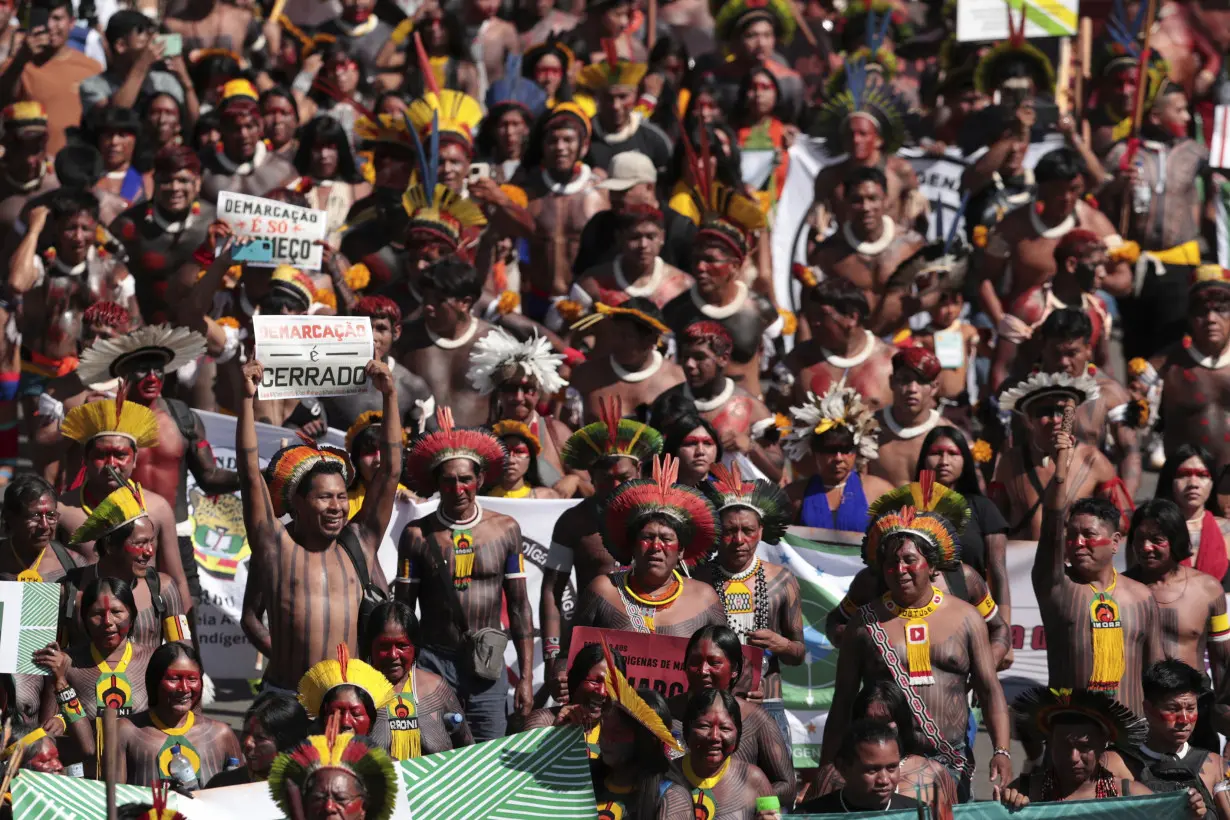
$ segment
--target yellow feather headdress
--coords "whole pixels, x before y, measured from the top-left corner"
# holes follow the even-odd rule
[[[589,64],[580,70],[577,75],[577,86],[595,93],[609,88],[623,86],[636,89],[648,71],[647,64],[623,60],[618,57],[615,40],[603,40],[601,44],[606,54],[606,60]]]
[[[682,753],[684,749],[657,713],[643,700],[616,666],[609,647],[603,637],[602,643],[607,669],[604,683],[608,695],[613,703],[618,706],[627,714],[655,735],[667,749]]]
[[[378,711],[394,699],[395,693],[392,685],[383,674],[363,661],[350,659],[346,644],[338,644],[337,649],[337,658],[318,662],[305,673],[298,684],[298,699],[310,716],[317,718],[327,693],[341,685],[353,685],[367,692]]]
[[[477,100],[463,92],[450,89],[443,89],[437,93],[429,91],[422,97],[413,101],[407,109],[407,114],[412,125],[419,134],[425,136],[432,126],[433,116],[439,114],[438,130],[441,139],[453,139],[461,142],[468,148],[472,147],[475,130],[483,116],[482,107]]]
[[[113,491],[92,510],[86,521],[71,534],[69,545],[95,541],[136,520],[147,515],[143,492],[140,486],[130,480]]]
[[[430,195],[421,181],[416,181],[403,195],[402,202],[404,210],[410,218],[410,233],[420,231],[438,235],[454,248],[458,246],[463,228],[480,227],[487,224],[486,216],[476,203],[459,195],[441,183],[436,183]]]
[[[100,436],[113,435],[125,437],[132,441],[137,448],[145,448],[157,445],[159,440],[158,422],[154,413],[148,408],[130,401],[104,399],[91,402],[68,411],[61,423],[61,435],[83,445]]]

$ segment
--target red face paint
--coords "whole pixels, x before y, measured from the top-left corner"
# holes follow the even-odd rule
[[[364,735],[368,734],[370,727],[370,719],[362,702],[354,694],[347,697],[342,697],[330,704],[325,715],[326,719],[330,716],[335,714],[339,715],[339,721],[340,731]]]
[[[1192,477],[1206,479],[1211,479],[1211,473],[1206,469],[1201,467],[1199,468],[1179,468],[1175,473],[1175,478],[1181,478]]]
[[[1198,717],[1198,706],[1184,706],[1180,705],[1173,709],[1158,709],[1157,712],[1165,721],[1168,725],[1179,728],[1194,724]]]
[[[950,445],[936,444],[930,449],[928,454],[936,457],[944,455],[956,458],[961,458],[961,451],[954,445]]]
[[[398,637],[378,637],[372,644],[372,659],[375,666],[382,671],[391,671],[395,669],[403,676],[414,664],[416,653],[416,649],[409,639],[403,635]]]
[[[1113,539],[1104,537],[1087,537],[1078,535],[1068,537],[1065,542],[1066,546],[1069,551],[1074,551],[1081,548],[1086,548],[1093,549],[1108,546],[1113,543]]]
[[[677,540],[668,538],[658,534],[644,533],[638,536],[638,544],[643,550],[647,550],[657,547],[666,551],[675,552],[679,550],[680,546]]]
[[[60,774],[64,768],[59,756],[55,742],[41,741],[38,746],[39,752],[32,756],[25,756],[22,761],[21,768],[41,773],[54,774]]]
[[[188,664],[186,668],[177,668],[178,662],[165,672],[160,682],[160,701],[173,706],[192,708],[199,699],[202,691],[202,679],[200,671]]]
[[[161,395],[164,383],[161,373],[157,371],[151,371],[138,381],[137,386],[137,392],[140,397],[147,400],[152,400]]]
[[[109,436],[95,441],[88,451],[86,463],[90,477],[99,477],[108,485],[114,484],[107,471],[107,467],[112,467],[123,477],[130,476],[135,460],[135,452],[130,442],[125,439]]]
[[[681,440],[680,447],[685,447],[689,446],[693,447],[706,446],[714,447],[716,445],[713,439],[707,436],[689,436]]]

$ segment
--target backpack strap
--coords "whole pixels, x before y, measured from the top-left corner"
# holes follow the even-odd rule
[[[62,611],[64,621],[69,624],[73,623],[77,615],[77,596],[81,589],[83,575],[92,565],[69,568],[60,583],[64,589]],[[53,541],[53,545],[57,542]]]
[[[964,564],[959,564],[955,570],[949,570],[942,573],[953,595],[962,600],[968,602],[969,593],[968,588],[964,574]]]
[[[357,536],[352,528],[346,526],[338,537],[338,541],[354,565],[359,577],[361,586],[365,591],[371,584],[371,578],[367,560]]]
[[[169,414],[175,423],[188,446],[194,446],[198,438],[196,427],[196,417],[186,403],[177,399],[165,398],[164,400]]]
[[[50,543],[50,546],[59,563],[66,573],[73,569],[77,568],[78,564],[74,554],[57,540],[53,539]]]
[[[161,584],[160,573],[155,568],[148,568],[146,572],[145,579],[149,589],[153,606],[156,614],[158,627],[160,631],[167,616],[167,604],[161,593]]]

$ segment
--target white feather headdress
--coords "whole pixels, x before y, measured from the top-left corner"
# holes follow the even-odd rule
[[[807,403],[801,406],[791,407],[792,431],[783,442],[783,450],[792,461],[797,461],[811,455],[812,438],[834,427],[841,426],[850,429],[860,460],[871,461],[878,457],[878,445],[877,434],[879,426],[872,410],[864,403],[860,394],[854,389],[847,387],[844,377],[821,396],[808,392]]]
[[[565,356],[554,352],[550,340],[536,335],[523,343],[504,330],[497,327],[475,343],[470,356],[470,370],[468,377],[475,390],[484,395],[492,393],[498,385],[520,374],[533,379],[545,394],[554,394],[568,385],[559,375],[558,370]]]
[[[1048,373],[1038,372],[1032,374],[1029,378],[1004,391],[999,397],[1000,410],[1025,413],[1028,405],[1045,395],[1059,394],[1073,399],[1077,405],[1098,398],[1100,390],[1095,379],[1087,374],[1074,377],[1066,373]]]
[[[159,357],[163,359],[162,369],[166,374],[179,369],[206,353],[205,339],[201,334],[184,328],[161,324],[139,328],[123,336],[97,339],[81,355],[77,370],[78,376],[83,384],[102,383],[119,376],[126,363],[136,358]]]

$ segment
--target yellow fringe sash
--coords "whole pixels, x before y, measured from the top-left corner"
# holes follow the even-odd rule
[[[405,760],[422,756],[421,732],[419,728],[417,712],[417,700],[414,690],[414,670],[412,669],[404,685],[403,689],[387,707],[391,736],[390,755],[396,760]]]
[[[454,585],[456,590],[461,591],[468,589],[472,578],[474,562],[474,553],[473,538],[470,529],[452,530],[452,540],[454,552]]]
[[[1090,585],[1094,592],[1090,607],[1090,623],[1092,636],[1093,666],[1088,686],[1088,690],[1104,693],[1111,697],[1116,697],[1125,669],[1125,652],[1123,632],[1119,608],[1112,595],[1117,583],[1117,571],[1111,583],[1103,592]]]
[[[932,586],[933,597],[926,606],[918,608],[902,608],[893,601],[889,592],[882,595],[882,601],[889,612],[906,621],[905,626],[909,680],[911,686],[935,685],[930,654],[930,642],[929,627],[925,619],[937,610],[943,601],[944,595],[938,588]]]

